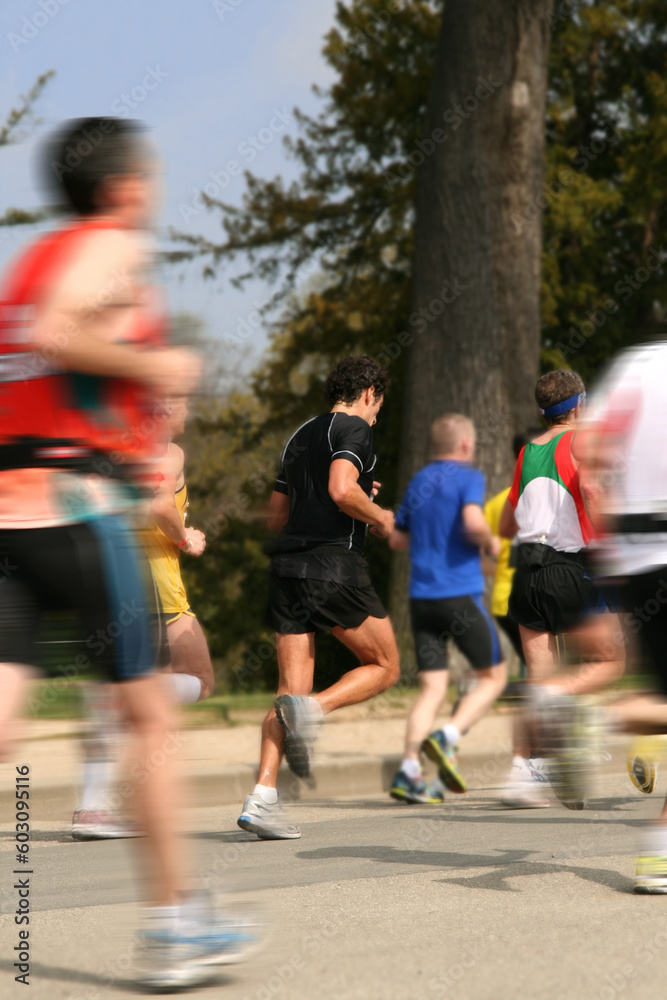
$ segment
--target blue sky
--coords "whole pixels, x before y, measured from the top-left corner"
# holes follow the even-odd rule
[[[245,187],[241,169],[249,168],[261,177],[295,176],[297,166],[286,158],[280,139],[287,133],[297,134],[291,113],[295,105],[313,114],[322,104],[311,92],[313,82],[326,87],[333,75],[321,57],[322,37],[333,23],[335,0],[84,0],[5,0],[0,9],[0,121],[45,70],[56,70],[36,108],[41,122],[24,142],[0,150],[0,214],[9,206],[27,207],[39,204],[41,196],[34,176],[33,155],[39,137],[64,118],[119,113],[141,119],[149,125],[162,154],[166,171],[166,195],[159,228],[163,235],[169,226],[215,238],[220,229],[211,213],[197,209],[196,195],[207,184],[219,184],[222,199],[238,205]],[[195,268],[163,270],[172,311],[189,310],[205,318],[208,334],[223,337],[233,334],[239,322],[254,310],[254,300],[265,301],[273,289],[254,281],[245,292],[233,289],[227,278],[204,282]],[[23,228],[0,231],[0,267],[31,233]],[[248,343],[256,358],[267,342],[261,330]]]

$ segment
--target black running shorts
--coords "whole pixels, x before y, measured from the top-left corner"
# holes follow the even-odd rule
[[[519,565],[515,571],[509,603],[508,613],[516,623],[534,631],[547,632],[556,635],[570,631],[591,615],[603,612],[606,606],[604,599],[591,578],[583,562],[572,560],[555,561],[541,566]]]
[[[79,523],[53,527],[0,530],[0,662],[33,665],[40,661],[36,638],[42,614],[58,611],[77,612],[78,634],[74,644],[80,649],[72,664],[62,664],[65,676],[74,677],[82,672],[98,668],[111,680],[120,681],[143,676],[154,670],[156,657],[155,635],[152,625],[156,618],[152,584],[143,552],[123,519],[116,516],[103,516]]]
[[[269,573],[269,602],[265,620],[267,625],[279,634],[299,634],[327,632],[336,626],[346,629],[359,627],[368,617],[387,618],[387,612],[372,586],[353,586],[317,579],[308,579],[279,576],[274,572]]]
[[[501,662],[503,657],[497,632],[491,616],[482,604],[481,595],[432,599],[410,599],[410,609],[418,669],[421,672],[447,669],[447,639],[451,638],[461,652],[467,658],[474,669],[487,669]]]
[[[628,576],[621,581],[619,589],[624,611],[621,616],[624,627],[638,645],[641,664],[641,668],[654,675],[662,693],[667,695],[667,658],[665,654],[667,647],[667,565],[645,573]]]

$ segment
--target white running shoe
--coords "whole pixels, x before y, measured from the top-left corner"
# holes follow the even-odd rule
[[[256,834],[262,840],[298,839],[302,836],[298,827],[285,822],[280,803],[270,804],[266,803],[258,793],[251,793],[245,799],[242,812],[237,821],[237,825],[242,829]]]
[[[543,759],[528,760],[515,756],[512,765],[501,799],[502,804],[509,808],[547,808],[551,803],[544,793],[545,787],[549,782],[546,763]]]
[[[142,831],[127,818],[105,811],[97,811],[78,809],[73,813],[71,832],[73,839],[82,841],[106,839],[122,839],[143,836]]]

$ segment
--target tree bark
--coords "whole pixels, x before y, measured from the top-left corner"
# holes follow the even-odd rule
[[[402,489],[426,460],[431,421],[445,412],[460,412],[474,419],[478,435],[477,463],[486,475],[489,496],[509,484],[513,463],[511,437],[537,421],[533,391],[538,374],[540,331],[541,198],[544,181],[545,114],[550,4],[544,0],[446,0],[429,105],[427,132],[413,161],[418,170],[412,314],[409,322],[415,340],[409,349],[400,476]],[[393,575],[392,612],[403,650],[409,632],[406,609],[407,559],[396,558]]]

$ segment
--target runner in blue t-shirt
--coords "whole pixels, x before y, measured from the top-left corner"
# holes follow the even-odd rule
[[[458,768],[456,753],[460,735],[471,727],[503,691],[506,681],[506,668],[492,617],[482,603],[484,582],[479,551],[497,559],[499,540],[493,536],[483,514],[485,482],[483,474],[471,465],[475,451],[475,427],[467,417],[447,413],[432,424],[430,441],[432,461],[412,479],[398,511],[390,543],[391,548],[409,548],[411,565],[410,607],[420,685],[420,692],[407,721],[405,757],[389,791],[392,797],[413,802],[441,801],[442,796],[428,790],[422,773],[420,750],[437,763],[442,781],[451,791],[464,792],[467,786]],[[428,736],[447,693],[447,638],[451,638],[476,671],[479,684],[461,699],[447,725]]]

